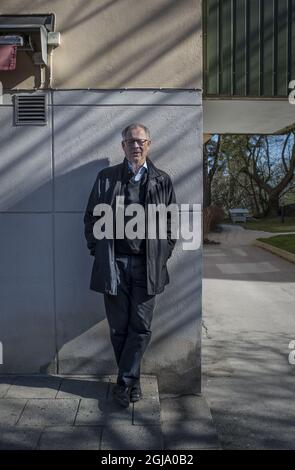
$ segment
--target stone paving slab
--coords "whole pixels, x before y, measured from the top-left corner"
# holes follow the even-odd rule
[[[4,398],[12,384],[13,384],[16,378],[15,376],[0,376],[0,398]]]
[[[112,390],[116,382],[116,376],[53,376],[46,377],[25,376],[9,377],[1,377],[2,392],[5,398],[0,398],[0,449],[92,449],[119,450],[203,449],[210,448],[219,448],[215,431],[213,427],[211,414],[205,399],[196,395],[179,396],[163,395],[159,398],[157,378],[153,376],[141,376],[143,399],[124,408],[114,401]]]
[[[28,400],[24,399],[0,398],[0,425],[10,425],[12,426],[16,424],[20,417]]]
[[[124,408],[113,400],[108,400],[106,404],[106,422],[112,424],[112,425],[119,424],[124,424],[128,425],[128,424],[132,425],[133,404],[131,403],[130,403],[128,408]]]
[[[106,400],[88,399],[83,398],[81,401],[76,418],[75,423],[76,426],[98,426],[106,424]]]
[[[55,427],[49,427],[44,430],[41,436],[38,446],[38,450],[99,450],[100,446],[102,427],[86,426],[57,426]]]
[[[42,426],[57,425],[61,423],[70,425],[74,424],[75,419],[79,404],[79,399],[29,399],[17,425],[23,426]]]
[[[48,376],[50,377],[38,376],[18,376],[7,392],[4,398],[28,398],[26,399],[35,398],[55,398],[58,392],[62,379],[58,377]]]
[[[174,396],[162,394],[161,397],[161,418],[162,422],[167,421],[179,422],[186,421],[190,421],[211,420],[211,415],[209,407],[204,397],[197,395],[190,395]]]
[[[168,422],[162,423],[162,430],[164,438],[164,450],[199,450],[214,449],[219,450],[220,446],[218,442],[216,431],[212,423],[202,423],[190,421],[183,421],[182,423]]]
[[[158,389],[158,382],[156,376],[142,376],[141,379],[141,386],[143,395],[143,399],[139,401],[134,403],[133,424],[136,425],[160,425],[160,405]]]
[[[163,449],[163,438],[160,426],[145,426],[123,425],[119,425],[115,424],[104,427],[102,433],[101,450],[159,450]]]
[[[131,402],[128,408],[124,408],[122,407],[114,401],[111,390],[106,401],[103,400],[83,399],[80,405],[75,423],[77,425],[102,425],[110,423],[115,424],[130,424],[141,425],[145,424],[150,425],[160,425],[160,407],[159,398],[155,396],[143,399],[133,404]],[[110,386],[112,391],[114,384]]]
[[[136,425],[160,425],[160,402],[158,396],[146,398],[134,403],[133,424]]]
[[[157,377],[155,376],[145,376],[141,377],[141,385],[142,389],[145,394],[145,397],[158,396],[158,384]]]
[[[113,424],[132,424],[133,404],[130,402],[129,407],[125,408],[120,405],[114,400],[113,393],[113,389],[116,383],[112,382],[110,386],[108,397],[106,403],[106,412],[108,421]]]
[[[67,377],[62,380],[61,385],[56,397],[57,399],[64,398],[77,398],[101,400],[106,399],[108,391],[109,383],[109,378],[101,377],[103,378],[96,378],[74,377],[76,378]]]
[[[0,450],[35,450],[42,432],[42,428],[32,427],[25,427],[25,428],[14,426],[4,426],[1,422],[0,431]]]
[[[196,395],[170,396],[162,395],[160,400],[161,406],[161,424],[164,440],[164,446],[165,450],[185,450],[220,449],[217,434],[213,422],[210,410],[204,397]]]

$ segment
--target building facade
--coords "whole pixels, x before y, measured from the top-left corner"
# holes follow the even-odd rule
[[[281,131],[295,123],[294,110],[288,99],[290,81],[295,80],[295,0],[88,0],[2,0],[0,11],[0,81],[2,89],[0,109],[0,193],[0,242],[1,296],[0,339],[3,355],[0,373],[111,374],[116,370],[101,296],[88,290],[92,262],[87,251],[83,233],[83,216],[90,190],[99,170],[122,161],[121,131],[128,123],[139,121],[150,128],[152,137],[152,158],[156,165],[169,173],[175,186],[178,204],[187,204],[187,210],[199,220],[195,235],[201,239],[202,201],[202,153],[203,133],[271,133]],[[187,252],[179,239],[168,266],[171,282],[158,300],[152,327],[152,340],[143,360],[142,371],[158,375],[160,391],[201,391],[201,302],[202,268],[201,247]],[[7,35],[13,36],[10,52],[16,51],[16,63],[10,62],[4,71],[1,43]]]
[[[195,214],[200,222],[197,231],[201,236],[202,158],[202,7],[198,0],[166,1],[103,0],[83,2],[79,0],[47,1],[11,1],[1,3],[0,34],[23,36],[24,44],[17,48],[16,67],[12,70],[0,70],[0,78],[4,91],[0,108],[1,134],[0,140],[1,154],[1,311],[0,326],[3,357],[0,373],[22,373],[105,374],[114,373],[116,369],[101,295],[88,290],[92,261],[88,253],[83,234],[83,216],[90,190],[99,170],[122,161],[121,131],[129,122],[140,121],[150,128],[152,137],[151,157],[155,164],[171,175],[179,204],[188,204],[187,209]],[[201,247],[193,251],[184,251],[180,239],[168,266],[171,282],[158,300],[152,327],[152,340],[143,360],[142,372],[158,375],[160,391],[173,389],[200,391],[201,331]],[[47,47],[47,58],[42,49],[42,35]]]

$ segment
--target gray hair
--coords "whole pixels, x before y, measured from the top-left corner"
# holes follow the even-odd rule
[[[124,141],[126,137],[129,132],[134,129],[138,128],[142,128],[145,132],[148,139],[150,140],[150,132],[148,128],[142,124],[136,122],[129,125],[125,128],[124,128],[122,132],[122,137]]]

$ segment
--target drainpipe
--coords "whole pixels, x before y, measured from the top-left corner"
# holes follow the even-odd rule
[[[50,88],[52,83],[53,77],[53,59],[52,61],[54,47],[50,47],[49,49],[48,58],[49,63],[48,66],[48,84],[48,88]]]

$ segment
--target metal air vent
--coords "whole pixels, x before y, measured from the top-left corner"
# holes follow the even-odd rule
[[[46,95],[44,94],[29,95],[15,95],[14,107],[15,115],[15,125],[19,126],[28,125],[47,125],[46,100]]]

